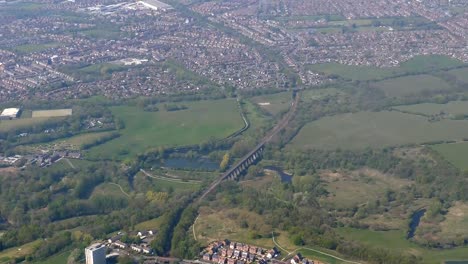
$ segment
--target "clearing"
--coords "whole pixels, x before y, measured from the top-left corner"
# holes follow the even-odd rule
[[[431,115],[438,115],[442,113],[447,114],[452,118],[458,115],[468,115],[468,101],[452,101],[446,104],[426,103],[417,104],[411,105],[407,105],[395,107],[395,109],[406,112],[411,113],[430,116]]]
[[[378,148],[389,146],[393,146],[411,144],[420,144],[430,142],[445,140],[459,140],[468,136],[468,121],[460,120],[443,120],[436,122],[429,122],[426,117],[398,112],[393,111],[384,111],[380,112],[366,112],[350,113],[327,117],[309,123],[302,128],[294,139],[290,142],[289,147],[295,148],[340,149],[363,149],[367,147]]]

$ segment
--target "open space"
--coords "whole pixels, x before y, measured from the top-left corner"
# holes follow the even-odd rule
[[[212,138],[222,139],[242,128],[244,124],[240,114],[235,100],[218,100],[214,101],[203,101],[182,103],[189,109],[177,111],[171,111],[145,112],[141,108],[130,106],[121,106],[110,108],[116,117],[124,122],[125,128],[120,131],[121,137],[117,138],[97,147],[91,148],[88,156],[95,159],[116,157],[121,158],[141,153],[149,149],[161,146],[175,146],[199,144]]]
[[[33,263],[35,264],[62,264],[66,263],[69,255],[70,255],[70,251],[65,251],[67,252],[60,253],[52,256],[42,261],[36,262]]]
[[[291,103],[292,93],[290,92],[281,92],[283,93],[278,93],[274,94],[258,96],[252,98],[251,100],[255,103],[261,108],[265,110],[269,113],[273,115],[276,115],[283,112],[287,111],[289,108]]]
[[[439,78],[429,75],[411,75],[413,76],[408,76],[391,79],[379,82],[375,84],[376,87],[384,91],[387,96],[392,97],[401,97],[405,96],[419,93],[425,91],[445,91],[451,88],[449,84],[443,80]]]
[[[423,258],[423,263],[430,264],[439,264],[446,260],[463,259],[468,259],[468,247],[462,247],[453,249],[439,250],[432,250],[417,245],[405,239],[406,233],[407,232],[399,230],[385,231],[377,231],[348,228],[337,228],[338,233],[347,239],[355,240],[359,242],[377,247],[399,252],[403,252],[410,253]]]
[[[335,173],[327,171],[321,173],[321,178],[325,185],[326,190],[329,192],[328,196],[320,199],[321,205],[328,208],[340,209],[341,208],[345,209],[355,207],[368,202],[383,198],[385,196],[386,190],[397,190],[403,187],[411,184],[411,181],[401,179],[388,175],[386,175],[378,171],[369,169],[363,169],[355,171],[344,171]]]
[[[453,101],[446,104],[424,103],[411,105],[407,105],[395,107],[396,109],[410,113],[420,114],[429,116],[432,115],[438,115],[442,113],[447,114],[452,118],[456,117],[458,115],[463,115],[468,114],[468,101]]]
[[[23,118],[11,120],[1,120],[0,123],[0,131],[5,132],[7,132],[11,130],[16,129],[28,127],[38,124],[42,123],[48,120],[50,118],[42,117],[40,118]]]
[[[431,55],[433,56],[418,56],[400,64],[398,67],[386,68],[381,68],[369,66],[357,66],[345,65],[337,63],[329,63],[310,65],[311,69],[320,72],[330,75],[334,74],[346,79],[357,80],[378,80],[410,73],[412,74],[451,68],[452,67],[463,65],[461,61],[445,56]]]
[[[455,69],[447,72],[450,74],[453,75],[459,80],[463,82],[468,83],[468,67],[464,67],[466,68]]]
[[[384,111],[382,112],[363,112],[343,114],[325,118],[309,123],[302,128],[294,139],[290,142],[289,147],[291,148],[344,149],[363,149],[367,147],[378,148],[389,146],[412,144],[418,144],[443,140],[460,140],[468,136],[468,121],[460,120],[443,120],[436,122],[429,122],[426,117],[392,111]]]
[[[32,253],[36,250],[36,248],[40,246],[42,242],[42,240],[37,240],[32,242],[31,242],[18,247],[15,247],[4,250],[0,253],[0,263],[9,263],[12,259],[21,257],[26,256]]]
[[[461,170],[468,170],[468,142],[458,142],[460,143],[440,144],[432,146],[433,149],[438,152],[448,161]]]
[[[33,118],[44,117],[59,117],[68,116],[72,115],[72,109],[55,109],[53,110],[40,110],[34,111],[32,112],[32,116]]]

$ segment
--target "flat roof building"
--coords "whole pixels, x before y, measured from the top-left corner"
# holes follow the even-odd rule
[[[20,110],[19,108],[5,108],[0,115],[0,120],[3,120],[14,119],[18,117]]]
[[[173,7],[168,4],[161,2],[157,0],[143,0],[138,2],[149,8],[156,10],[160,10],[165,11],[173,9]]]
[[[106,248],[103,244],[99,243],[95,243],[97,244],[93,244],[85,249],[86,264],[106,264]]]

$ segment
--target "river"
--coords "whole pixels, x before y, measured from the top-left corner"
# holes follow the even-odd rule
[[[217,170],[219,169],[219,165],[218,163],[213,161],[206,158],[198,158],[194,159],[182,158],[170,158],[163,161],[162,166],[164,167],[174,169],[200,170],[213,171]]]
[[[409,224],[409,228],[407,236],[407,239],[414,237],[416,230],[420,222],[421,217],[423,217],[426,211],[426,209],[420,209],[412,214],[410,223]]]
[[[265,166],[264,169],[267,170],[273,171],[277,173],[280,177],[282,182],[285,182],[290,183],[292,180],[292,175],[290,174],[285,173],[281,168],[274,166]]]

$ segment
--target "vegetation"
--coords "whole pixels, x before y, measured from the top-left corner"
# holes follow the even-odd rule
[[[234,100],[218,100],[216,101],[203,101],[187,103],[189,110],[168,112],[164,111],[152,112],[146,112],[137,107],[125,106],[119,106],[111,108],[114,115],[125,124],[125,128],[118,131],[121,135],[117,141],[109,141],[99,146],[99,148],[91,148],[87,155],[92,159],[111,158],[116,158],[120,159],[144,152],[149,149],[161,146],[177,146],[198,144],[213,137],[221,139],[230,135],[238,129],[242,127],[243,123]]]
[[[368,66],[352,66],[335,63],[331,63],[311,65],[311,69],[331,75],[339,76],[345,79],[365,81],[368,80],[379,80],[387,78],[411,74],[415,74],[428,72],[455,67],[463,65],[463,63],[457,60],[444,56],[437,56],[433,55],[431,56],[418,56],[406,62],[401,63],[399,67],[391,68],[379,68]]]
[[[468,170],[468,165],[466,161],[466,158],[468,154],[468,142],[459,142],[461,143],[440,144],[432,146],[433,149],[438,152],[447,160],[461,170],[466,171]]]
[[[376,82],[375,86],[383,90],[387,96],[392,97],[401,97],[407,95],[428,91],[434,90],[439,91],[444,91],[450,89],[450,85],[439,78],[433,76],[427,75],[415,75],[411,76],[408,76],[387,80],[380,82]]]

